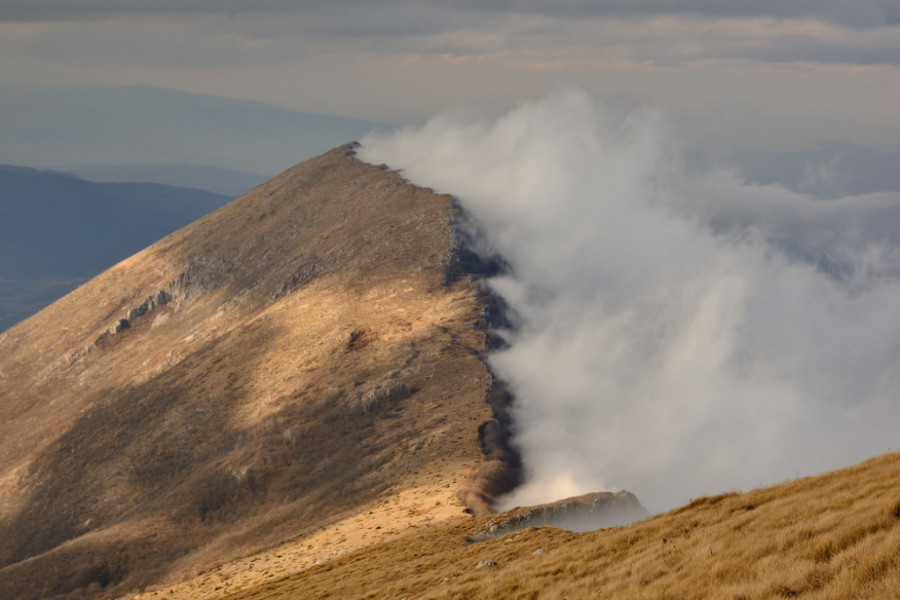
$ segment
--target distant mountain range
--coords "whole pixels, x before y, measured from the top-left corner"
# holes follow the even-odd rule
[[[201,189],[232,197],[236,197],[249,191],[269,179],[269,176],[226,168],[184,164],[145,164],[140,165],[106,166],[70,166],[60,169],[84,179],[97,182],[142,183],[155,183],[188,188]]]
[[[232,170],[251,176],[254,185],[339,144],[358,139],[373,129],[388,127],[373,122],[286,110],[261,103],[146,86],[54,86],[28,89],[5,88],[0,91],[0,163],[59,169],[90,179],[113,181],[153,181],[230,193],[235,188],[219,186],[224,172],[202,171],[202,166]],[[135,179],[135,168],[141,171]]]
[[[201,190],[146,183],[94,183],[68,174],[0,164],[0,332],[43,307],[96,274],[170,233],[227,203],[232,197]]]
[[[765,185],[779,184],[793,190],[808,193],[819,198],[832,199],[850,195],[858,195],[876,192],[900,192],[900,169],[896,168],[900,161],[900,149],[874,149],[845,145],[817,149],[803,152],[745,152],[733,154],[730,158],[749,182]]]

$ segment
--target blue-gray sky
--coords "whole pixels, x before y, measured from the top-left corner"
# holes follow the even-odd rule
[[[896,148],[900,130],[900,0],[684,0],[498,0],[492,1],[332,0],[328,1],[246,0],[4,0],[0,2],[0,87],[60,84],[122,85],[144,84],[265,102],[284,108],[395,123],[417,122],[445,108],[468,104],[499,111],[520,100],[540,98],[556,86],[577,85],[614,104],[652,103],[671,113],[690,137],[713,149],[791,151],[808,149],[824,144],[852,144],[874,148]]]

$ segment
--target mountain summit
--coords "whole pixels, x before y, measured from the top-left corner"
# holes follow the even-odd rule
[[[516,484],[517,460],[505,447],[504,407],[509,395],[496,387],[482,359],[489,340],[485,324],[489,303],[469,271],[471,254],[460,250],[455,230],[459,212],[452,199],[406,183],[397,173],[358,161],[350,144],[298,166],[109,269],[44,310],[0,335],[0,597],[26,599],[119,594],[167,579],[175,579],[292,538],[323,555],[378,541],[402,529],[487,511],[492,497]]]

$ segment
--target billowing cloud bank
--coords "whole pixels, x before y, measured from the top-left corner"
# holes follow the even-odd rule
[[[516,393],[516,438],[526,465],[527,483],[504,501],[506,505],[528,504],[596,490],[630,489],[653,511],[669,508],[700,495],[752,487],[843,466],[896,447],[900,428],[900,313],[900,197],[880,194],[823,202],[774,186],[749,186],[729,171],[695,173],[683,166],[663,117],[653,111],[613,112],[578,90],[563,90],[494,119],[456,113],[436,117],[423,127],[363,140],[362,159],[400,169],[411,182],[455,195],[486,231],[487,242],[510,262],[513,274],[491,282],[521,317],[521,328],[509,334],[510,348],[493,356],[493,367]]]

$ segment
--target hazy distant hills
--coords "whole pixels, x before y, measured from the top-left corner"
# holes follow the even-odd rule
[[[733,155],[731,159],[739,168],[748,181],[764,185],[777,184],[824,199],[878,192],[900,192],[900,150],[884,149],[877,150],[855,146],[844,145],[817,149],[803,152],[744,152]]]
[[[349,140],[358,139],[378,125],[370,122],[333,116],[296,112],[260,103],[145,86],[106,87],[100,86],[56,86],[29,90],[10,88],[0,89],[0,163],[19,164],[43,168],[56,168],[93,178],[86,168],[104,167],[101,179],[122,181],[130,178],[136,165],[145,171],[139,180],[221,190],[210,186],[222,173],[205,173],[199,178],[197,166],[214,167],[261,175],[265,180],[295,164]],[[182,165],[192,165],[194,181],[173,179],[173,174]],[[116,174],[110,167],[126,167],[125,171]]]
[[[94,183],[66,174],[0,164],[0,332],[33,313],[89,278],[168,234],[227,203],[231,197],[201,190],[154,184],[132,183]]]
[[[218,167],[184,164],[147,164],[141,165],[107,166],[68,166],[64,170],[86,180],[100,182],[155,183],[188,188],[202,189],[232,197],[236,197],[247,192],[269,179],[269,176]]]

